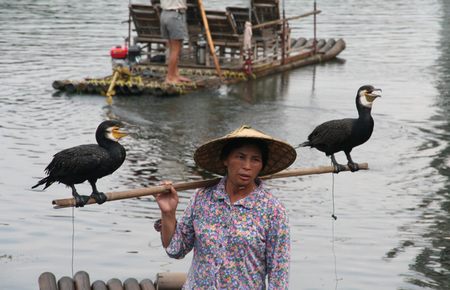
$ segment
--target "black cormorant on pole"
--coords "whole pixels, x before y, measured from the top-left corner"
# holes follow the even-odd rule
[[[336,174],[343,170],[344,166],[338,163],[335,158],[334,154],[340,151],[344,151],[348,161],[348,165],[352,172],[359,170],[358,165],[352,159],[350,153],[354,147],[358,146],[366,142],[370,137],[373,131],[374,125],[374,121],[371,115],[372,102],[380,96],[381,89],[377,89],[370,85],[366,85],[359,88],[356,97],[356,106],[358,111],[359,117],[328,121],[316,127],[308,137],[309,140],[299,145],[301,147],[309,146],[323,152],[329,157],[330,155]]]
[[[33,189],[45,183],[44,189],[48,187],[55,182],[59,182],[71,187],[73,196],[76,202],[76,207],[83,207],[91,197],[78,194],[74,185],[82,183],[87,180],[90,184],[92,188],[92,192],[91,196],[100,204],[106,201],[106,196],[97,190],[96,183],[98,179],[111,174],[119,168],[125,160],[126,152],[123,146],[118,143],[119,139],[128,135],[120,130],[121,122],[113,120],[108,120],[101,123],[96,130],[96,140],[98,144],[87,144],[69,148],[61,151],[55,154],[53,159],[45,169],[47,176],[32,187]]]

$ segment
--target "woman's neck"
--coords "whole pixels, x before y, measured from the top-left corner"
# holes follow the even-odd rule
[[[241,199],[244,198],[254,191],[254,190],[257,186],[255,182],[250,183],[249,185],[244,187],[240,187],[232,183],[228,180],[227,181],[225,185],[225,190],[227,193],[229,197],[232,204]]]

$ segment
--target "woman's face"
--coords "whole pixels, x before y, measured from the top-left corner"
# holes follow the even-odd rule
[[[247,144],[237,148],[233,149],[224,161],[224,164],[227,168],[227,175],[228,179],[234,186],[241,187],[246,187],[249,185],[253,185],[255,179],[263,167],[262,155],[260,150],[258,146],[249,144]]]

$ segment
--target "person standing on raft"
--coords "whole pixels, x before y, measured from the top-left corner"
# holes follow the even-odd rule
[[[296,151],[291,145],[271,137],[248,126],[244,126],[223,137],[212,140],[200,146],[194,153],[194,160],[199,167],[223,176],[219,183],[210,187],[199,189],[191,199],[181,218],[176,219],[176,211],[178,203],[178,193],[169,181],[164,183],[170,187],[170,192],[157,195],[156,200],[161,211],[162,218],[155,223],[155,228],[161,232],[162,245],[170,257],[180,259],[194,249],[193,260],[183,289],[288,289],[288,283],[290,256],[290,237],[287,213],[285,207],[266,187],[264,183],[258,176],[269,175],[280,171],[291,165],[296,160]]]
[[[169,51],[167,74],[165,80],[166,83],[173,84],[184,82],[191,82],[189,78],[184,77],[179,74],[178,66],[179,58],[180,57],[183,44],[183,40],[188,38],[188,34],[186,16],[187,5],[186,0],[161,0],[161,7],[162,11],[160,16],[161,36],[163,39],[167,39],[167,47]]]

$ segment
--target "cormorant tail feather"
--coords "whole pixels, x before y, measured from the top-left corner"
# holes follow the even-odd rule
[[[298,145],[298,147],[304,147],[311,146],[311,145],[310,141],[305,141],[307,142],[304,142]]]
[[[43,184],[46,184],[44,188],[44,189],[51,185],[52,183],[53,182],[49,182],[48,178],[50,177],[46,177],[42,179],[36,184],[37,185],[32,186],[32,190],[33,189]]]

